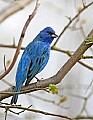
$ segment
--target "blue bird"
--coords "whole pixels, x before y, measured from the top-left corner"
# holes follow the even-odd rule
[[[27,86],[34,77],[43,70],[47,63],[49,59],[50,55],[50,45],[52,42],[54,38],[58,37],[55,33],[55,32],[51,27],[47,27],[41,31],[40,32],[31,43],[29,43],[27,47],[25,49],[19,62],[16,74],[16,83],[15,90],[16,92],[20,92],[22,86],[25,81],[26,81],[25,85]],[[18,98],[18,94],[14,94],[11,100],[11,104],[16,104]]]

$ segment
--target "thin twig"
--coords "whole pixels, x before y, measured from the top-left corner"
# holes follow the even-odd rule
[[[11,105],[9,103],[1,102],[0,100],[0,104],[3,105]]]
[[[7,114],[8,110],[6,108],[5,113],[5,120],[7,119]]]
[[[4,77],[10,72],[14,65],[16,61],[20,51],[23,40],[27,29],[29,24],[37,12],[38,9],[40,4],[39,2],[41,1],[37,0],[35,8],[31,15],[29,15],[29,17],[26,22],[23,28],[19,41],[17,49],[13,59],[8,69],[0,76],[0,80]]]
[[[14,85],[10,83],[4,79],[2,79],[2,83],[3,82],[9,86],[12,87]]]
[[[93,116],[86,116],[88,115],[84,116],[83,115],[81,116],[82,115],[78,116],[74,119],[81,120],[79,119],[84,120],[93,120]]]
[[[53,45],[54,47],[56,45],[58,41],[62,36],[63,34],[72,22],[85,10],[86,10],[86,7],[87,8],[93,4],[93,2],[89,3],[88,5],[84,6],[84,8],[82,8],[82,10],[72,18],[69,22],[64,28],[60,34],[57,39]]]
[[[92,71],[93,71],[93,67],[88,65],[88,64],[83,63],[85,62],[79,61],[78,61],[80,64]]]
[[[80,30],[84,38],[86,38],[86,36],[84,32],[83,27],[81,25]],[[93,48],[91,46],[90,48],[92,55],[93,53]]]
[[[4,68],[6,72],[6,61],[5,63],[6,59],[5,61],[5,54],[4,57]]]
[[[63,50],[55,46],[51,46],[53,47],[50,49],[55,50],[66,54],[70,57],[74,54],[74,51],[72,55],[72,52],[68,50]],[[83,62],[79,60],[78,63],[79,63],[90,70],[92,70],[93,72],[93,67],[88,65]],[[93,58],[93,56],[86,56],[83,55],[80,57],[84,59],[89,58]]]
[[[85,95],[87,96],[83,96],[72,94],[68,94],[71,96],[73,96],[84,100],[83,106],[82,107],[79,113],[75,119],[79,118],[80,116],[82,120],[81,114],[82,116],[82,114],[84,111],[87,115],[88,117],[86,118],[87,120],[88,118],[89,116],[89,118],[90,119],[89,115],[88,114],[87,105],[89,98],[93,95],[93,91],[92,93],[93,89],[92,87],[92,89],[89,93],[90,94]]]
[[[51,103],[57,106],[58,107],[66,109],[70,109],[68,107],[64,107],[59,105],[59,103],[54,102],[56,101],[50,100],[49,100],[45,98],[32,94],[26,94],[29,96],[43,101],[49,103]]]
[[[12,105],[13,106],[9,105],[7,106],[5,105],[0,105],[0,108],[6,108],[10,109],[11,108],[22,109],[23,110],[32,112],[37,113],[41,113],[41,114],[53,116],[63,118],[70,120],[74,120],[72,118],[62,115],[54,114],[56,113],[51,113],[39,110],[37,110],[33,109],[20,106],[14,105],[16,106]]]
[[[18,46],[14,45],[10,45],[0,44],[0,47],[5,48],[10,48],[17,49]],[[21,47],[21,50],[24,50],[25,48],[26,47]]]
[[[7,119],[7,113],[9,109],[10,108],[6,106],[5,109],[5,120]]]
[[[13,113],[18,115],[24,112],[26,110],[23,110],[19,112],[15,112],[9,109],[9,111]],[[32,105],[28,106],[30,107],[26,107],[28,108],[32,107]]]

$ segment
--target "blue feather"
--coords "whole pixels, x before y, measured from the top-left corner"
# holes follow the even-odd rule
[[[50,44],[52,43],[53,39],[57,37],[57,35],[56,35],[54,30],[50,27],[47,27],[41,31],[32,42],[28,44],[28,45],[25,49],[19,62],[16,74],[16,85],[15,90],[16,92],[20,92],[22,86],[25,81],[26,81],[25,85],[28,85],[33,78],[39,73],[43,70],[47,63],[49,59],[50,55]],[[12,96],[11,104],[16,104],[18,98],[18,94],[14,94],[13,98]]]

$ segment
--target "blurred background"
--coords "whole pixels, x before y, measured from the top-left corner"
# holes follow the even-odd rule
[[[92,83],[93,77],[93,71],[88,69],[78,63],[70,70],[70,71],[65,77],[62,81],[62,82],[57,85],[59,92],[57,95],[53,95],[52,93],[48,93],[44,91],[38,91],[31,93],[20,95],[17,104],[20,104],[25,107],[32,105],[32,108],[48,112],[64,115],[71,117],[75,117],[84,115],[85,116],[93,116],[92,107],[93,109],[93,98],[92,91],[93,87]],[[41,0],[39,9],[36,15],[31,22],[26,32],[26,34],[22,44],[23,47],[26,47],[44,27],[49,26],[50,26],[57,32],[55,33],[59,35],[60,33],[68,23],[69,21],[68,17],[73,18],[82,8],[84,3],[86,5],[93,1],[91,0]],[[62,50],[66,50],[75,51],[83,41],[85,38],[93,28],[93,5],[92,5],[88,8],[77,18],[75,20],[69,27],[62,36],[59,40],[56,46],[62,49]],[[15,41],[15,45],[17,45],[19,40],[22,29],[28,17],[32,12],[35,6],[36,2],[36,0],[30,0],[32,1],[21,10],[15,13],[3,21],[0,25],[0,44],[7,45],[13,45],[13,41]],[[57,73],[57,72],[62,66],[69,58],[66,54],[52,50],[51,49],[51,53],[49,61],[47,65],[43,71],[39,74],[36,76],[39,78],[47,78],[52,76]],[[25,111],[19,115],[17,115],[13,113],[8,112],[7,119],[8,120],[14,119],[15,120],[61,120],[61,118],[53,117],[35,113]],[[5,77],[3,81],[0,81],[0,91],[4,90],[10,87],[10,85],[15,85],[15,76],[18,63],[23,52],[23,50],[21,50],[16,63],[11,72]],[[0,73],[1,75],[4,71],[4,55],[5,55],[7,67],[10,64],[13,58],[16,49],[6,48],[4,48],[0,47]],[[0,0],[0,16],[12,6],[14,6],[20,2],[21,0],[20,1],[8,0]],[[83,59],[82,62],[86,63],[92,67],[93,65],[93,59]],[[6,110],[2,109],[1,108],[0,115],[0,120],[4,120],[5,115],[4,111]],[[92,47],[86,51],[85,55],[89,55],[93,56],[93,52]],[[10,103],[11,97],[4,100],[3,101],[3,102]],[[14,109],[14,111],[19,111],[18,109]],[[36,81],[35,78],[32,82]],[[24,3],[25,0],[23,0]]]

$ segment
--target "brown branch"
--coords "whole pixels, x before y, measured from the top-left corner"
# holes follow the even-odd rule
[[[92,71],[93,71],[93,67],[88,65],[88,64],[83,63],[85,62],[79,61],[78,61],[80,64]]]
[[[37,88],[44,88],[49,86],[49,84],[56,84],[60,83],[65,76],[71,69],[81,58],[81,57],[87,49],[93,45],[93,43],[89,44],[86,44],[85,40],[79,47],[76,51],[70,58],[61,68],[61,69],[57,72],[58,73],[53,76],[44,80],[42,80],[38,82],[27,85],[29,86],[24,86],[23,85],[22,90],[29,90],[29,92],[31,92],[37,90]],[[9,94],[5,94],[7,95],[1,94],[0,97],[0,101],[6,98],[12,96]],[[14,91],[13,88],[14,87],[7,89],[4,91],[1,92],[10,92]],[[93,29],[88,36],[90,38],[92,38],[93,36]]]
[[[66,54],[70,57],[73,55],[71,51],[67,50],[63,50],[55,46],[52,46],[51,49],[57,51],[61,52]],[[79,60],[78,63],[82,65],[90,70],[92,70],[93,72],[93,67],[88,65],[83,62]],[[80,57],[84,59],[89,58],[93,58],[93,56],[86,56],[83,55]],[[74,52],[73,51],[73,53],[74,53]]]
[[[65,54],[66,54],[71,57],[73,55],[74,51],[67,50],[63,50],[55,46],[53,46],[52,45],[51,50],[53,50],[64,53]],[[92,56],[88,55],[90,56],[86,55],[88,56],[83,55],[82,54],[81,59],[93,59],[93,56]],[[0,44],[0,47],[6,47],[7,49],[7,45],[4,45]],[[11,44],[9,47],[10,48],[12,48]],[[17,48],[17,47],[16,46],[16,48]],[[23,47],[22,48],[23,50]]]
[[[70,51],[71,50],[63,50],[55,46],[52,46],[51,49],[52,50],[58,51],[66,54],[71,57],[73,54],[71,53],[75,53]],[[80,62],[78,63],[87,68],[88,68],[88,69],[93,71],[93,67],[88,65],[81,61],[77,61]],[[14,49],[18,47],[19,46],[11,45],[6,45],[0,44],[0,47],[7,48],[13,48]],[[85,56],[83,54],[81,58],[84,59],[93,59],[93,56]],[[25,48],[26,47],[21,47],[21,50],[24,50]]]
[[[32,92],[32,91],[43,90],[49,93],[49,91],[44,88],[36,88],[32,89],[29,89],[23,90],[20,92],[0,92],[0,94],[7,94],[11,95],[18,94],[22,94]],[[12,87],[13,87],[13,86],[12,85]]]
[[[71,57],[72,56],[74,52],[73,52],[69,50],[63,50],[55,46],[52,46],[51,49],[52,50],[58,51],[66,54]],[[11,45],[0,44],[0,47],[4,48],[8,48],[11,49],[9,48],[16,49],[17,49],[18,46],[14,45],[15,44]],[[91,55],[82,55],[81,59],[93,59],[93,56]],[[21,50],[24,50],[25,48],[26,47],[21,47]]]
[[[55,101],[44,98],[33,94],[26,94],[29,96],[36,99],[40,100],[44,102],[50,103],[58,107],[65,109],[70,109],[68,107],[64,107],[60,105],[60,101],[56,103]]]
[[[7,18],[18,11],[22,9],[32,1],[33,0],[23,0],[25,1],[21,0],[17,2],[14,2],[16,3],[11,6],[10,4],[10,7],[7,8],[1,12],[0,13],[0,24],[2,22]]]
[[[9,111],[13,113],[18,115],[24,112],[25,112],[25,110],[19,111],[21,112],[16,112],[9,109]],[[28,108],[32,107],[32,105],[28,106],[30,107],[26,107]]]
[[[19,41],[17,49],[12,62],[8,69],[0,76],[0,80],[4,77],[10,72],[14,65],[16,61],[21,48],[21,45],[26,32],[28,26],[31,21],[37,12],[38,9],[40,4],[39,1],[40,0],[37,0],[35,8],[31,15],[29,15],[29,17],[26,22],[23,28]]]
[[[82,107],[78,116],[77,117],[81,116],[84,111],[87,115],[88,116],[89,116],[87,112],[86,113],[87,108],[88,100],[90,100],[90,98],[93,94],[92,90],[93,92],[93,90],[93,86],[92,89],[83,99],[84,99],[84,103]],[[91,83],[92,85],[93,80]],[[90,87],[90,86],[89,85],[89,87]]]
[[[81,120],[85,119],[86,120],[86,119],[91,120],[93,120],[93,116],[79,116],[74,119],[80,120],[81,118]]]
[[[12,48],[17,49],[18,46],[14,45],[8,45],[0,44],[0,47],[5,48]],[[24,50],[25,48],[26,47],[21,47],[21,50]]]
[[[10,82],[4,79],[2,79],[2,83],[3,82],[9,86],[10,87],[14,86],[10,83],[8,83]]]
[[[53,116],[67,119],[72,120],[74,120],[69,117],[63,115],[59,115],[54,113],[44,112],[46,111],[37,110],[33,109],[20,106],[8,105],[9,106],[5,105],[0,105],[0,108],[4,108],[8,110],[8,109],[13,108],[24,110],[36,113],[41,113],[41,114]]]
[[[85,8],[82,8],[82,10],[71,19],[70,19],[68,24],[66,25],[62,31],[53,45],[54,47],[56,45],[58,41],[62,36],[63,34],[66,30],[77,17],[85,10],[86,10],[86,7],[87,8],[93,4],[93,2],[92,2],[87,5],[83,7]]]

